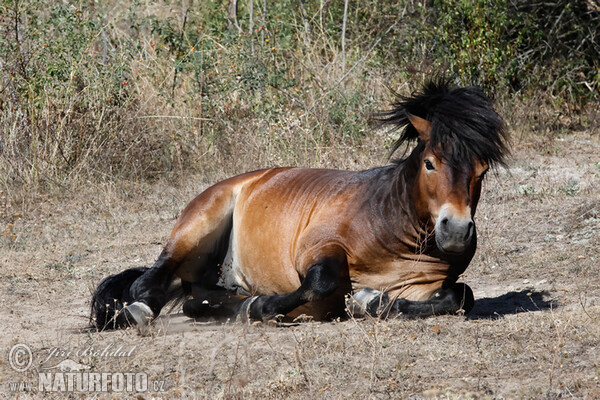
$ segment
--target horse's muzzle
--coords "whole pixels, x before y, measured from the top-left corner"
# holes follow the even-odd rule
[[[456,218],[449,216],[440,216],[436,224],[435,237],[438,248],[444,252],[450,254],[462,254],[470,248],[472,244],[475,232],[475,225],[472,218]]]

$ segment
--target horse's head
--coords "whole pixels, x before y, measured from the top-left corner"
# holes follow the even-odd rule
[[[432,126],[431,122],[413,115],[409,115],[409,120],[418,132],[423,147],[414,188],[415,208],[420,219],[430,222],[435,228],[435,240],[439,249],[448,254],[462,254],[474,245],[475,237],[475,223],[473,219],[480,195],[482,181],[489,167],[488,162],[482,159],[474,159],[458,164],[443,155],[451,149],[451,145],[438,143],[433,147],[430,139]]]
[[[409,97],[400,97],[393,110],[381,114],[383,122],[393,124],[404,129],[393,150],[408,142],[419,141],[410,156],[400,164],[405,172],[414,177],[413,193],[414,209],[418,218],[426,227],[428,231],[435,227],[435,240],[438,248],[446,254],[459,255],[473,249],[476,239],[474,217],[481,191],[481,185],[487,170],[495,164],[502,163],[507,150],[503,121],[494,110],[489,99],[476,87],[450,88],[446,81],[427,83],[422,92]]]

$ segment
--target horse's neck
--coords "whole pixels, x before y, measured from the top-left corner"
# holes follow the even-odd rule
[[[433,227],[428,225],[419,219],[415,210],[414,188],[416,177],[416,173],[410,165],[406,164],[397,166],[394,170],[390,171],[390,181],[389,190],[379,199],[380,205],[383,209],[382,214],[386,216],[389,224],[394,231],[394,235],[404,244],[411,247],[416,251],[422,254],[426,253],[431,244],[430,240],[433,236]]]

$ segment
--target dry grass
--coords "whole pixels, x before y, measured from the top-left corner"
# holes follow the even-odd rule
[[[339,37],[322,25],[316,24],[317,31],[309,35],[296,13],[273,6],[267,23],[262,9],[253,24],[258,30],[250,35],[247,20],[244,33],[237,36],[222,30],[222,6],[211,3],[190,7],[187,13],[180,3],[142,4],[136,2],[77,7],[57,2],[45,8],[40,0],[2,5],[6,21],[12,22],[0,31],[6,45],[0,46],[0,67],[5,73],[0,88],[8,96],[0,102],[0,188],[14,202],[31,202],[30,194],[68,192],[91,183],[102,184],[123,180],[136,181],[176,180],[192,172],[213,178],[267,165],[334,165],[350,168],[372,157],[372,150],[387,143],[366,138],[370,113],[376,111],[385,91],[383,83],[391,73],[380,66],[369,68],[367,57],[379,41],[356,33],[357,44],[348,49],[358,54],[348,58],[346,66],[338,45]],[[368,44],[367,51],[363,51],[357,42]],[[391,80],[402,82],[397,73]]]

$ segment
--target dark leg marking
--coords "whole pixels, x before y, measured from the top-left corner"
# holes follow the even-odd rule
[[[267,295],[262,295],[249,298],[242,304],[239,313],[240,319],[263,320],[269,320],[279,315],[286,315],[298,307],[310,301],[320,300],[333,293],[340,286],[340,271],[341,263],[336,260],[327,260],[314,265],[308,270],[306,275],[299,288],[293,292],[285,294]]]
[[[188,317],[203,320],[207,320],[213,318],[217,320],[225,320],[235,318],[245,300],[248,299],[248,296],[237,295],[222,289],[220,290],[205,290],[201,293],[195,293],[194,298],[187,301],[183,304],[183,312]]]
[[[470,287],[463,283],[457,283],[449,287],[439,289],[430,300],[422,301],[412,301],[400,298],[390,303],[389,295],[372,289],[365,289],[352,296],[353,305],[348,307],[353,315],[358,316],[362,316],[366,313],[372,316],[385,318],[390,317],[401,316],[411,318],[421,318],[435,315],[450,314],[454,314],[462,310],[467,314],[471,311],[475,303],[473,293]]]
[[[170,299],[168,294],[168,290],[174,278],[173,272],[169,267],[167,262],[160,257],[156,264],[135,281],[132,285],[130,291],[131,296],[137,301],[141,301],[150,307],[155,316],[158,316],[163,307]]]

